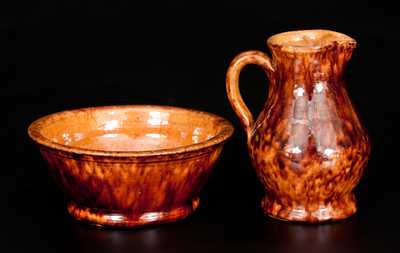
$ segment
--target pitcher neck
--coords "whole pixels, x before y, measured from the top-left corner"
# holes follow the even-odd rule
[[[312,90],[314,85],[322,82],[329,83],[333,85],[342,83],[338,81],[341,80],[344,67],[351,57],[352,52],[356,45],[355,40],[343,34],[325,30],[309,30],[305,31],[299,31],[283,33],[273,36],[268,40],[268,44],[272,52],[277,76],[280,80],[280,83],[285,83],[288,85],[301,85]]]

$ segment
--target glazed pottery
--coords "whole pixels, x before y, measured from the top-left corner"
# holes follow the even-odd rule
[[[31,124],[28,130],[29,135],[38,145],[41,153],[48,163],[52,175],[71,200],[68,206],[69,213],[77,219],[101,225],[130,227],[148,224],[169,222],[181,219],[193,212],[199,204],[199,192],[210,174],[212,166],[222,150],[224,141],[234,132],[231,124],[226,120],[210,113],[178,108],[161,106],[110,106],[74,110],[57,113],[39,119]]]
[[[268,39],[267,43],[273,55],[272,60],[264,53],[257,51],[250,51],[240,54],[232,61],[227,74],[226,86],[229,99],[247,134],[247,142],[250,158],[260,180],[267,191],[262,203],[262,208],[267,215],[283,220],[307,222],[318,222],[345,219],[356,212],[356,201],[352,191],[360,179],[370,153],[369,139],[349,99],[342,76],[345,65],[349,61],[357,41],[344,34],[326,30],[305,30],[288,32],[275,35]],[[269,96],[263,109],[255,123],[251,114],[241,98],[238,85],[239,75],[242,68],[249,64],[258,64],[266,73],[270,81]]]

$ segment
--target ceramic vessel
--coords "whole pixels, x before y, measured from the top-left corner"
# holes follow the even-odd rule
[[[288,32],[275,35],[268,39],[267,43],[273,55],[272,60],[264,53],[257,51],[251,51],[240,54],[232,62],[227,73],[226,86],[229,99],[247,134],[247,144],[252,163],[266,191],[262,204],[263,211],[270,216],[283,220],[307,222],[318,222],[345,219],[356,212],[356,201],[352,191],[359,181],[370,154],[370,146],[368,136],[357,115],[346,91],[343,76],[344,67],[351,57],[356,41],[348,36],[337,32],[325,30],[305,30]],[[261,113],[255,123],[251,114],[241,98],[238,83],[240,71],[248,64],[257,64],[265,71],[270,81],[268,98]]]
[[[31,124],[28,130],[29,135],[38,145],[41,153],[48,163],[52,175],[71,200],[68,206],[69,213],[77,219],[101,225],[130,227],[142,225],[174,221],[184,218],[195,210],[199,204],[199,192],[206,181],[223,147],[224,142],[233,133],[233,128],[227,120],[209,113],[179,108],[160,106],[109,106],[74,110],[57,113],[39,119]]]

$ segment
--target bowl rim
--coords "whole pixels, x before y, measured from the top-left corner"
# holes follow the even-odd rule
[[[159,105],[137,105],[133,104],[131,105],[117,105],[101,106],[87,107],[75,109],[65,110],[46,115],[37,119],[30,124],[28,128],[28,134],[33,141],[43,146],[57,150],[82,155],[100,156],[107,157],[144,157],[153,156],[172,155],[192,152],[201,150],[221,143],[225,141],[233,134],[234,128],[230,122],[224,118],[212,113],[203,111],[180,107]],[[45,125],[46,121],[57,115],[82,111],[93,110],[103,110],[114,109],[112,108],[119,109],[127,108],[148,109],[158,109],[172,111],[184,111],[199,114],[207,115],[219,121],[222,127],[212,138],[202,142],[172,148],[138,151],[112,151],[89,149],[66,145],[55,142],[41,134],[40,129]]]

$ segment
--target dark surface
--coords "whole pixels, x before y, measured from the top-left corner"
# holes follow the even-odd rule
[[[350,2],[316,1],[312,4],[262,1],[227,1],[216,4],[194,3],[187,1],[162,1],[163,4],[152,2],[140,7],[135,1],[79,1],[30,1],[27,5],[1,7],[1,41],[6,43],[1,49],[0,72],[0,99],[3,112],[0,135],[2,143],[1,190],[2,194],[0,252],[161,252],[399,252],[395,241],[399,236],[398,228],[393,224],[398,220],[397,203],[399,198],[397,154],[398,150],[395,118],[400,116],[396,89],[399,85],[395,54],[399,43],[399,37],[395,24],[396,16],[385,12],[378,2],[350,6]],[[266,50],[265,39],[271,35],[283,31],[308,28],[324,28],[336,30],[354,37],[360,43],[347,69],[348,92],[371,134],[372,154],[370,162],[356,192],[359,203],[359,212],[350,219],[339,223],[313,226],[286,223],[265,217],[259,205],[262,189],[249,162],[243,131],[226,98],[224,77],[229,62],[237,53],[251,49]],[[157,104],[187,107],[213,112],[229,119],[236,126],[236,132],[227,144],[211,178],[201,196],[202,201],[199,210],[191,217],[178,223],[131,230],[102,230],[75,222],[66,212],[66,199],[48,175],[46,165],[25,132],[30,121],[44,115],[66,109],[109,104]],[[245,100],[256,115],[266,99],[267,81],[260,69],[250,65],[241,76],[241,86]]]

